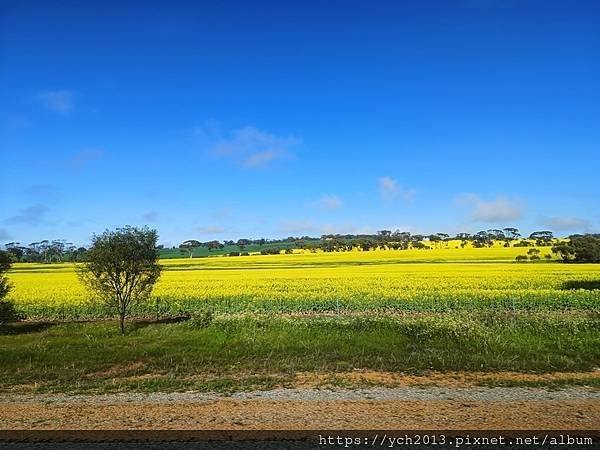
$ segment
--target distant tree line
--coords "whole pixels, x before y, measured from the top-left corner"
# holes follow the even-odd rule
[[[18,242],[10,242],[4,246],[12,262],[34,262],[43,263],[66,262],[79,262],[85,259],[86,247],[78,247],[71,243],[61,240],[43,240],[38,242],[34,242],[27,245],[23,245]]]
[[[319,237],[304,236],[298,237],[291,236],[283,239],[244,239],[219,241],[213,240],[204,242],[194,239],[186,240],[176,247],[182,255],[191,258],[198,256],[198,249],[205,248],[210,252],[222,254],[224,250],[229,256],[246,256],[252,251],[267,255],[269,254],[292,253],[294,248],[312,251],[336,252],[351,251],[357,249],[364,251],[379,249],[389,249],[396,250],[441,248],[448,247],[451,241],[459,241],[453,246],[481,248],[491,247],[500,242],[506,247],[531,247],[527,254],[519,257],[518,261],[536,260],[541,258],[538,251],[532,247],[552,247],[552,252],[558,255],[565,262],[575,262],[584,261],[597,262],[597,246],[598,234],[572,235],[566,241],[557,242],[552,232],[547,230],[535,231],[524,238],[516,227],[483,230],[472,234],[463,232],[452,235],[442,232],[431,234],[413,234],[407,231],[380,230],[375,234],[325,234]],[[68,262],[86,262],[89,249],[62,240],[44,240],[26,245],[16,242],[11,242],[5,245],[6,254],[11,262],[32,262],[45,263]],[[161,250],[164,246],[157,245],[157,250]]]
[[[207,248],[209,252],[212,250],[220,250],[224,248],[226,244],[224,244],[216,240],[205,242],[204,243],[194,239],[190,239],[183,242],[179,246],[181,253],[193,258],[195,251],[200,248],[203,247]]]
[[[554,238],[552,231],[536,231],[530,234],[527,239],[523,239],[518,229],[513,227],[508,227],[503,229],[493,229],[480,231],[474,234],[464,233],[459,233],[453,236],[443,232],[427,235],[415,234],[405,231],[380,230],[375,234],[324,234],[320,238],[307,236],[297,237],[289,237],[282,239],[240,239],[236,241],[231,240],[202,242],[193,239],[185,241],[179,245],[181,253],[191,258],[197,250],[203,247],[208,248],[209,252],[214,249],[221,250],[226,246],[237,246],[240,251],[230,251],[228,255],[235,256],[243,255],[246,248],[252,245],[261,247],[269,244],[270,248],[258,250],[263,254],[278,254],[283,251],[291,252],[290,247],[312,251],[320,250],[328,252],[351,251],[355,249],[366,251],[382,248],[397,250],[416,249],[425,249],[432,248],[425,242],[429,242],[436,246],[447,246],[449,241],[460,240],[460,246],[464,247],[470,243],[475,248],[492,247],[496,241],[503,241],[506,248],[512,245],[525,247],[542,246],[552,246]],[[519,239],[515,244],[510,242]],[[281,244],[280,248],[275,244]]]

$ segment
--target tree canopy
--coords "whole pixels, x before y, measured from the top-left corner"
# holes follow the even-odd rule
[[[162,270],[158,262],[159,254],[157,250],[157,231],[146,228],[141,229],[128,226],[94,236],[91,246],[87,253],[87,260],[82,265],[79,272],[80,280],[96,295],[94,296],[118,313],[121,333],[124,334],[124,321],[134,304],[148,298]]]
[[[600,234],[587,234],[585,235],[574,235],[570,236],[568,241],[559,243],[552,248],[553,252],[558,253],[562,258],[564,262],[587,263],[600,263]]]
[[[11,302],[5,301],[4,299],[10,290],[11,286],[7,279],[6,274],[11,266],[11,260],[10,255],[6,252],[0,250],[0,323],[8,322],[17,318],[14,308]]]

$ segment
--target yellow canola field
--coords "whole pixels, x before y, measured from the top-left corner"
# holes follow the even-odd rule
[[[145,315],[156,310],[166,314],[188,313],[208,304],[218,310],[237,311],[271,311],[288,312],[299,311],[368,310],[524,309],[570,309],[599,310],[600,302],[598,291],[564,289],[564,283],[570,280],[600,280],[600,266],[567,264],[545,261],[544,255],[549,253],[549,248],[541,248],[542,262],[514,263],[514,256],[527,253],[528,248],[456,248],[442,244],[439,248],[427,250],[379,250],[367,252],[316,253],[304,252],[288,255],[262,255],[163,260],[164,271],[153,293],[154,298],[139,310]],[[73,264],[16,264],[8,276],[14,287],[9,296],[21,311],[31,317],[76,317],[105,315],[102,309],[90,302],[90,295],[79,282]]]

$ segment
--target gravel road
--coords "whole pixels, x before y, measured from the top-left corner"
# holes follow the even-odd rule
[[[38,403],[51,404],[113,404],[128,403],[171,404],[204,402],[222,400],[266,400],[289,401],[327,401],[350,400],[452,400],[479,401],[556,401],[581,399],[600,400],[600,390],[588,388],[570,388],[558,390],[549,390],[537,388],[476,387],[460,388],[436,387],[411,387],[383,388],[377,387],[351,390],[333,389],[276,389],[264,391],[242,392],[226,395],[194,392],[158,393],[128,393],[92,395],[41,394],[31,395],[22,395],[0,394],[0,404],[18,403],[23,404],[34,404]]]
[[[349,390],[307,389],[277,389],[269,391],[237,393],[230,396],[191,392],[175,393],[84,395],[46,394],[34,395],[0,394],[0,429],[43,430],[53,429],[122,430],[178,429],[185,430],[233,430],[374,429],[600,429],[600,391],[588,388],[571,388],[559,390],[548,390],[539,388],[433,387],[399,387]]]

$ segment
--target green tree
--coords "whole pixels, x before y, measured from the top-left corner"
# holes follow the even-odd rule
[[[206,243],[204,245],[208,248],[209,252],[214,249],[215,249],[219,250],[224,248],[224,245],[218,241],[217,240],[213,240]]]
[[[246,246],[249,246],[251,243],[252,242],[248,239],[239,239],[237,242],[237,244],[241,252],[243,252]]]
[[[86,256],[86,260],[79,269],[79,278],[95,295],[103,303],[118,314],[121,334],[125,333],[124,322],[133,305],[147,299],[150,295],[154,285],[160,277],[161,268],[158,262],[157,239],[157,231],[146,228],[126,227],[111,231],[107,230],[100,235],[95,235]]]
[[[385,244],[390,238],[392,234],[393,233],[389,230],[381,230],[377,232],[377,239],[381,242]]]
[[[600,263],[600,234],[588,234],[586,235],[574,235],[570,236],[568,241],[557,244],[552,248],[552,252],[559,254],[562,258],[564,262],[587,263]]]
[[[532,233],[531,233],[529,237],[529,239],[535,239],[537,247],[538,246],[548,246],[552,245],[552,241],[554,238],[553,233],[550,231],[536,231]]]
[[[506,238],[510,240],[519,238],[521,236],[518,229],[513,227],[508,227],[503,229],[504,234]]]
[[[180,250],[187,252],[188,252],[190,258],[193,258],[193,255],[194,251],[202,245],[199,241],[195,240],[187,240],[185,241],[179,245]]]
[[[17,317],[12,303],[4,300],[11,288],[11,286],[7,279],[6,274],[11,266],[11,257],[6,251],[0,251],[0,323],[8,322],[16,319]]]

